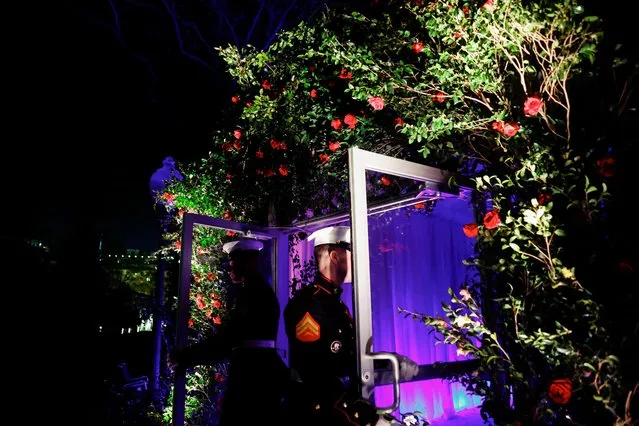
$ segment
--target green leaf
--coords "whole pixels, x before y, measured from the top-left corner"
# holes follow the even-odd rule
[[[487,359],[486,364],[489,365],[494,361],[497,361],[502,358],[500,356],[492,355]]]

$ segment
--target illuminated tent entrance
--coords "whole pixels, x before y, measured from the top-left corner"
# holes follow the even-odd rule
[[[399,413],[420,411],[429,420],[450,416],[462,410],[479,405],[479,398],[467,394],[462,385],[445,381],[443,372],[473,368],[473,362],[457,355],[455,346],[436,344],[436,338],[426,326],[399,313],[398,308],[429,315],[442,315],[441,302],[449,300],[448,288],[458,289],[464,285],[468,271],[461,261],[473,255],[473,241],[463,235],[462,225],[474,221],[469,189],[460,187],[451,188],[448,184],[450,176],[438,169],[354,148],[349,148],[349,183],[351,202],[351,211],[275,228],[261,227],[188,213],[184,215],[181,251],[181,273],[178,299],[177,346],[187,344],[191,266],[190,260],[193,252],[193,227],[203,226],[235,231],[263,240],[266,263],[265,273],[280,301],[282,312],[291,294],[291,282],[300,282],[303,268],[298,268],[312,258],[312,246],[308,241],[294,237],[327,226],[340,224],[351,226],[353,247],[353,284],[345,284],[343,298],[356,320],[358,373],[361,380],[359,387],[362,397],[371,400],[380,410]],[[389,358],[388,352],[396,352],[408,356],[420,365],[419,374],[408,383],[398,383],[397,370],[373,371],[373,358]],[[184,425],[185,378],[183,372],[175,377],[173,421],[175,425]],[[392,198],[377,194],[370,182],[381,181],[384,186],[399,185],[399,195]],[[284,361],[288,363],[288,344],[281,318],[277,344]],[[294,240],[294,256],[289,256],[289,241]]]

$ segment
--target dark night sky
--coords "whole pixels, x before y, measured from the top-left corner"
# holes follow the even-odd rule
[[[154,66],[154,80],[143,62],[134,58],[109,30],[81,16],[77,10],[59,8],[54,27],[40,26],[43,33],[34,51],[39,66],[29,78],[35,81],[18,103],[24,115],[20,121],[24,139],[13,144],[18,161],[9,165],[10,179],[21,181],[11,203],[18,210],[9,212],[12,222],[6,224],[5,233],[43,239],[53,245],[97,244],[97,236],[103,232],[106,249],[117,250],[127,248],[154,249],[157,239],[157,229],[148,188],[149,178],[168,154],[180,161],[196,160],[208,150],[208,134],[212,129],[219,99],[223,96],[215,87],[225,87],[210,72],[176,54],[162,52]]]

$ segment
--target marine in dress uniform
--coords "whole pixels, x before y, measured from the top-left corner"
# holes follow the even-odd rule
[[[174,360],[183,367],[205,364],[211,364],[230,358],[228,379],[221,410],[220,426],[237,426],[258,424],[260,419],[279,414],[281,402],[289,376],[288,369],[275,349],[280,313],[280,306],[275,293],[257,271],[258,252],[263,248],[263,243],[253,239],[244,239],[225,244],[223,250],[230,255],[230,269],[229,274],[234,284],[240,287],[230,309],[227,323],[222,325],[214,335],[194,345],[182,349],[174,355]]]
[[[284,312],[285,327],[289,343],[291,372],[293,377],[293,389],[289,401],[289,424],[310,425],[379,425],[384,424],[374,407],[367,402],[358,399],[356,386],[348,386],[354,382],[356,374],[355,334],[353,320],[348,308],[341,299],[342,285],[350,267],[350,228],[338,226],[323,229],[309,236],[314,242],[318,272],[313,282],[297,292],[287,305]],[[318,256],[318,249],[326,250]]]

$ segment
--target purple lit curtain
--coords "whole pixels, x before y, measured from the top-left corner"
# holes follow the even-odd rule
[[[451,198],[438,201],[431,213],[427,209],[405,208],[369,217],[369,228],[374,350],[398,352],[409,357],[419,364],[429,364],[467,359],[456,355],[456,348],[451,345],[436,344],[436,336],[424,325],[398,313],[397,307],[416,312],[432,315],[443,315],[441,303],[450,299],[447,291],[450,286],[456,291],[464,284],[468,272],[462,261],[473,255],[473,240],[466,237],[462,230],[462,225],[475,221],[469,201]],[[458,411],[480,405],[480,398],[467,394],[463,386],[440,380],[430,380],[401,384],[401,413],[420,411],[429,420],[452,417]],[[377,405],[389,405],[392,400],[392,389],[389,385],[376,388],[375,394]],[[310,259],[312,252],[310,245],[304,242],[297,246],[302,261]],[[345,284],[342,298],[352,311],[352,285]]]

